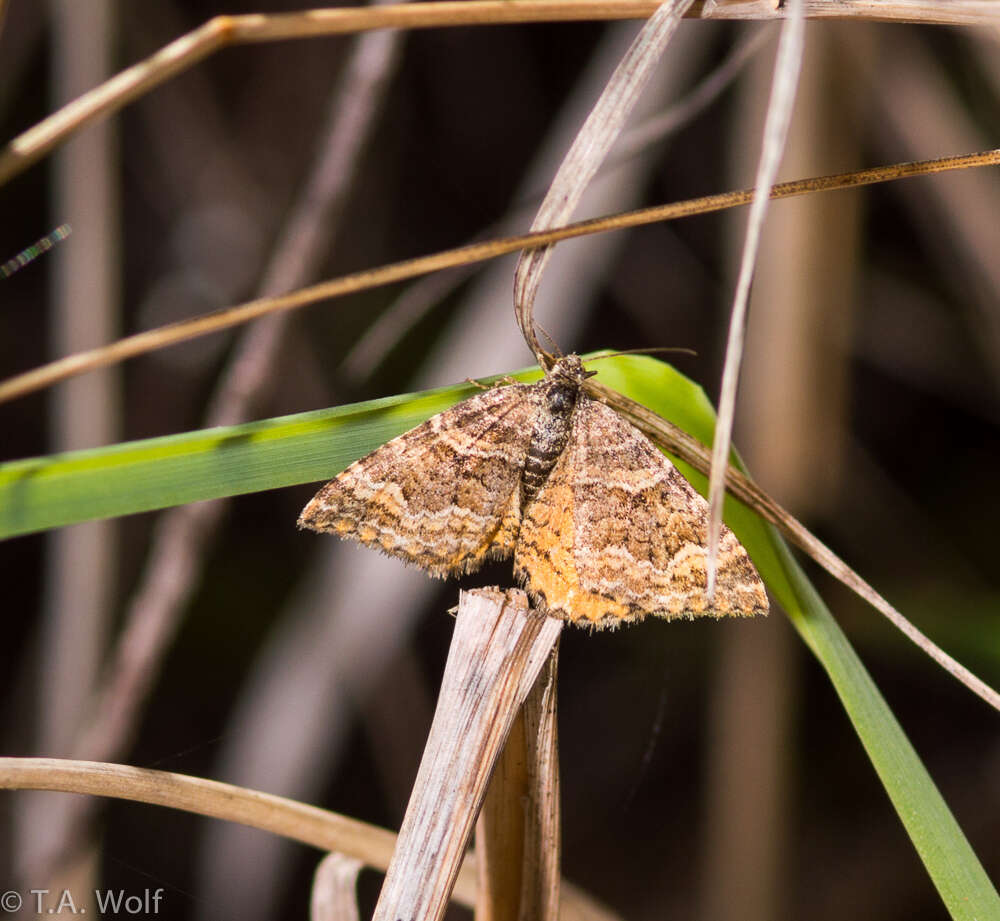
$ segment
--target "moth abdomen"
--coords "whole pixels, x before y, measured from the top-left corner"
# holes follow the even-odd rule
[[[521,506],[522,510],[533,500],[546,480],[569,441],[573,413],[579,396],[579,381],[560,377],[548,382],[545,396],[536,418],[521,478]]]

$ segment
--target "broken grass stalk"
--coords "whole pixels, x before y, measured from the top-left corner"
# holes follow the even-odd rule
[[[435,716],[399,837],[373,917],[374,921],[396,921],[399,917],[419,921],[437,921],[443,915],[495,763],[515,717],[557,642],[563,623],[530,610],[524,592],[482,589],[461,593],[458,614]]]
[[[475,917],[477,921],[555,921],[559,910],[560,814],[556,710],[557,691],[557,654],[552,654],[516,718],[491,779],[476,828],[477,867],[479,879]]]
[[[320,861],[314,874],[310,903],[310,921],[361,921],[356,896],[357,878],[364,865],[360,859],[338,852],[331,852]]]

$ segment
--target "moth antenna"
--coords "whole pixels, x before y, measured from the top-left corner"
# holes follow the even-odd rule
[[[563,359],[565,355],[551,334],[549,334],[547,330],[539,324],[536,324],[537,328],[548,341],[551,346],[555,349],[555,356],[559,359]]]
[[[587,359],[590,362],[626,355],[639,354],[676,353],[686,354],[692,356],[697,356],[697,351],[686,347],[652,347],[617,351],[612,353],[604,354]]]

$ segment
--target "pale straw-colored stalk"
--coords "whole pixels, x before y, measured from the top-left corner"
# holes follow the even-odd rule
[[[785,21],[779,43],[755,184],[755,194],[748,217],[746,236],[731,314],[715,431],[708,492],[709,512],[706,565],[707,573],[707,595],[710,601],[714,595],[726,473],[728,466],[739,376],[745,337],[749,294],[769,200],[783,153],[801,69],[804,40],[804,12],[802,0],[788,0],[789,16]]]
[[[310,901],[310,921],[361,921],[357,901],[357,878],[364,865],[360,859],[334,851],[321,860],[314,873]]]
[[[373,917],[374,921],[439,921],[445,910],[496,760],[518,712],[555,647],[564,622],[533,612],[520,589],[506,592],[484,589],[461,593],[455,627],[434,718],[398,840]]]

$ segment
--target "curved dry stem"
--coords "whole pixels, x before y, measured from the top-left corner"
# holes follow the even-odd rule
[[[727,209],[752,202],[754,189],[718,194],[574,223],[560,229],[519,235],[470,245],[350,274],[278,297],[260,299],[126,337],[109,345],[71,355],[0,382],[0,402],[20,397],[76,375],[190,339],[231,328],[272,313],[296,309],[317,302],[425,275],[435,271],[492,259],[524,248],[539,247],[567,239]],[[777,184],[770,193],[771,199],[782,199],[823,191],[853,188],[914,176],[957,169],[1000,164],[1000,148],[975,154],[911,162],[828,176],[803,179]]]
[[[563,225],[568,221],[623,127],[662,54],[691,4],[691,0],[665,0],[644,26],[616,68],[562,160],[531,226],[531,230],[540,230]],[[523,251],[514,274],[514,307],[515,319],[529,348],[543,368],[548,369],[555,360],[538,341],[534,316],[534,303],[545,269],[554,253],[550,246]]]
[[[357,887],[358,877],[364,865],[361,860],[338,853],[330,853],[320,862],[314,874],[310,900],[310,921],[361,921],[357,901]]]
[[[110,763],[44,758],[0,758],[0,789],[27,789],[57,791],[123,799],[168,807],[246,825],[277,834],[328,851],[336,851],[357,856],[371,867],[383,870],[387,867],[395,846],[395,835],[390,831],[292,800],[215,781],[174,773]],[[468,888],[461,897],[474,898],[474,888]],[[474,876],[469,878],[469,886],[474,887]]]
[[[44,758],[16,758],[0,757],[0,790],[44,790],[116,798],[172,808],[257,828],[327,851],[334,851],[358,857],[369,867],[385,872],[395,849],[396,835],[388,830],[289,799],[212,780],[168,772],[116,764]],[[562,920],[617,921],[616,916],[577,888],[563,882]],[[453,899],[471,908],[475,903],[477,880],[474,854],[469,854],[462,865],[453,892]]]

